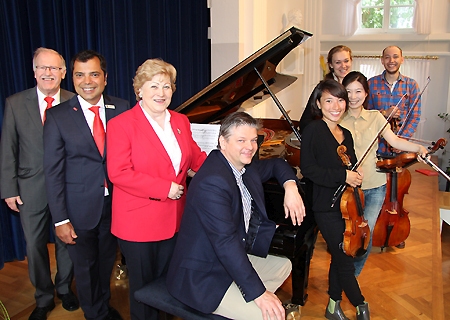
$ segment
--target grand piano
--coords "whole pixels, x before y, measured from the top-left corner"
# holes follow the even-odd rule
[[[309,33],[292,27],[259,50],[225,73],[209,85],[182,104],[175,111],[185,114],[189,119],[191,123],[217,123],[228,114],[237,111],[244,102],[256,104],[271,96],[279,104],[274,94],[295,81],[295,77],[277,73],[276,68],[279,63],[293,49],[313,35]],[[276,222],[278,227],[271,244],[270,253],[287,256],[291,261],[293,266],[292,275],[292,303],[304,305],[307,299],[308,276],[310,263],[318,231],[312,214],[310,197],[305,192],[308,186],[304,184],[299,186],[307,211],[306,218],[300,226],[293,226],[290,219],[285,219],[283,206],[284,190],[276,181],[269,181],[264,185],[266,206],[269,218]],[[260,159],[286,156],[286,143],[288,138],[298,125],[298,121],[291,121],[284,109],[280,110],[286,119],[262,119],[263,129],[261,133],[260,146],[258,153]],[[289,163],[294,167],[300,167],[299,153]],[[297,132],[297,145],[300,138]],[[295,148],[296,144],[288,144]]]

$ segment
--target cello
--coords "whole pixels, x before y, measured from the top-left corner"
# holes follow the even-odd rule
[[[386,247],[399,245],[406,240],[410,232],[410,222],[408,212],[403,206],[404,195],[407,194],[411,183],[411,174],[406,167],[416,162],[417,157],[415,153],[401,153],[392,158],[388,158],[377,161],[377,167],[383,172],[387,172],[386,196],[381,210],[372,234],[372,244],[381,248],[381,252]],[[430,149],[429,155],[444,147],[447,141],[441,137]]]
[[[382,252],[386,246],[398,246],[406,240],[410,232],[410,223],[408,215],[408,211],[403,208],[403,201],[404,195],[408,192],[411,182],[411,173],[405,168],[415,162],[416,158],[416,153],[403,153],[395,154],[394,151],[394,156],[379,160],[376,165],[379,171],[387,173],[386,195],[380,212],[372,234],[372,245],[381,247]],[[404,128],[411,113],[421,97],[430,82],[430,77],[428,77],[426,85],[416,98],[410,108],[403,122],[402,126],[398,129],[398,123],[396,119],[388,120],[394,133],[399,137]],[[433,153],[447,144],[445,139],[439,139],[428,154]],[[389,147],[393,152],[392,147]]]
[[[343,236],[343,251],[348,255],[354,257],[361,256],[366,253],[369,244],[370,236],[370,230],[367,221],[364,217],[364,195],[360,188],[355,188],[348,185],[342,195],[340,205],[342,216],[345,222],[345,230]],[[348,155],[345,153],[347,149],[345,145],[341,145],[337,148],[337,152],[345,166],[350,170],[352,166]]]
[[[408,215],[408,211],[404,209],[403,204],[404,195],[408,192],[411,182],[411,175],[408,169],[405,169],[401,166],[387,172],[386,196],[372,234],[372,245],[380,247],[383,252],[384,247],[400,245],[409,236],[410,230],[410,221]]]

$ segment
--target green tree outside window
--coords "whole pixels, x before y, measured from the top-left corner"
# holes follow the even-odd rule
[[[411,29],[414,15],[415,4],[415,0],[362,0],[361,5],[361,14],[362,20],[361,29],[377,29],[387,31],[394,29]]]

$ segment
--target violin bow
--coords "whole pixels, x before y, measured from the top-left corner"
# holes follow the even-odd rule
[[[435,170],[445,177],[446,179],[450,181],[450,177],[441,169],[437,166],[430,160],[429,161],[428,157],[424,157],[420,155],[420,156],[425,162],[427,164],[430,166]]]
[[[435,141],[431,141],[422,139],[412,138],[414,137],[409,137],[401,135],[402,136],[398,136],[398,137],[409,141],[418,143],[428,145],[433,145],[437,142]]]
[[[404,120],[403,121],[402,125],[398,131],[397,134],[398,137],[404,128],[413,110],[421,97],[428,86],[431,80],[429,76],[427,78],[427,81],[423,89],[419,94],[414,101],[407,114]]]
[[[369,146],[365,151],[362,157],[357,161],[352,169],[352,170],[356,170],[360,165],[367,155],[377,140],[380,135],[388,125],[390,121],[398,109],[398,107],[401,101],[405,98],[407,94],[405,93],[400,99],[395,106],[393,110],[386,120],[388,121],[380,129],[370,145]]]
[[[352,171],[356,171],[369,152],[370,150],[378,139],[378,137],[383,131],[389,123],[393,116],[396,112],[401,101],[405,98],[407,94],[405,93],[400,99],[397,103],[392,111],[386,120],[388,120],[387,121],[379,131],[369,146],[365,151],[363,155],[355,164],[351,169]],[[342,184],[335,192],[333,196],[332,203],[331,207],[334,207],[335,204],[340,195],[345,191],[346,185],[347,184]]]
[[[431,141],[409,137],[403,136],[399,136],[399,138],[402,138],[406,140],[418,143],[425,145],[428,145],[428,149],[430,150],[427,154],[432,154],[436,152],[437,150],[442,149],[444,148],[447,143],[447,139],[443,138],[441,138],[435,141]]]

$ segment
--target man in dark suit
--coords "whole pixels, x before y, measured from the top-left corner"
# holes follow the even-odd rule
[[[285,189],[285,206],[286,218],[290,215],[294,225],[302,223],[305,211],[302,199],[298,192],[295,175],[291,167],[282,159],[251,161],[257,150],[257,136],[258,122],[246,113],[240,112],[230,115],[222,121],[219,137],[219,150],[213,150],[191,182],[187,195],[187,201],[174,253],[171,261],[167,278],[167,285],[170,293],[180,301],[204,313],[215,313],[233,319],[284,319],[285,311],[280,301],[274,293],[289,275],[291,270],[291,264],[287,258],[268,255],[268,251],[276,226],[274,222],[268,219],[264,204],[263,182],[274,176]]]
[[[129,109],[129,102],[103,94],[107,79],[106,62],[103,56],[91,49],[78,53],[71,62],[74,86],[78,95],[48,112],[44,130],[44,169],[49,204],[57,236],[66,244],[73,262],[78,295],[86,319],[121,319],[119,313],[109,305],[110,295],[110,278],[117,250],[117,240],[111,233],[111,200],[112,186],[107,177],[104,136],[108,121],[115,116]],[[98,141],[100,131],[98,126],[100,126],[102,142]]]
[[[36,50],[33,59],[33,68],[37,85],[33,88],[17,93],[7,98],[4,112],[1,143],[0,168],[0,175],[1,197],[5,200],[9,208],[16,212],[20,212],[20,217],[26,241],[29,277],[35,289],[36,307],[28,319],[33,320],[47,319],[47,313],[55,307],[54,299],[55,291],[62,300],[63,307],[70,311],[78,309],[79,305],[76,297],[72,292],[70,288],[73,276],[73,265],[64,243],[56,238],[55,245],[57,272],[54,285],[51,277],[48,247],[51,218],[46,195],[43,167],[43,122],[45,118],[45,111],[47,107],[53,106],[72,98],[74,94],[60,88],[61,80],[65,78],[66,72],[65,59],[55,50],[40,47]]]

